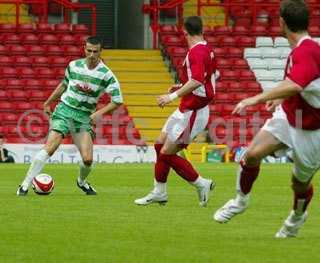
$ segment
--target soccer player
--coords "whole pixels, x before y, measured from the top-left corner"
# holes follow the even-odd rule
[[[147,205],[156,202],[164,204],[167,200],[166,183],[170,168],[171,168],[180,176],[188,182],[196,187],[198,194],[201,207],[205,206],[208,202],[210,190],[215,186],[211,179],[206,179],[200,176],[189,162],[177,154],[181,149],[186,148],[188,144],[199,132],[203,131],[208,122],[209,114],[209,109],[208,105],[212,100],[214,95],[215,83],[216,62],[212,48],[208,46],[202,35],[202,21],[200,17],[194,16],[186,18],[184,23],[185,33],[189,48],[189,52],[186,56],[183,66],[184,70],[184,75],[181,80],[182,84],[172,87],[177,90],[168,94],[162,95],[157,98],[158,106],[163,107],[179,97],[181,97],[181,102],[179,107],[168,119],[161,132],[159,137],[154,145],[157,156],[154,172],[155,173],[154,184],[154,188],[149,194],[144,197],[133,201],[138,205]]]
[[[117,108],[122,104],[123,100],[118,80],[109,68],[105,65],[100,57],[102,49],[102,41],[96,37],[88,37],[84,46],[85,58],[71,61],[66,69],[64,79],[53,92],[44,104],[44,112],[51,116],[49,134],[44,148],[37,153],[32,162],[25,178],[17,191],[17,196],[25,196],[32,181],[35,176],[40,173],[47,160],[52,156],[66,135],[71,134],[75,145],[77,146],[82,158],[79,175],[76,182],[78,187],[88,195],[96,195],[96,190],[88,183],[86,179],[91,170],[93,159],[93,140],[94,136],[93,125],[106,113],[111,112]],[[111,95],[111,102],[97,111],[96,106],[99,98],[103,93],[107,93]],[[49,105],[61,97],[61,101],[57,106],[52,115]]]
[[[248,206],[251,188],[259,173],[261,160],[266,156],[280,150],[289,149],[293,150],[292,188],[294,193],[292,210],[275,236],[281,238],[294,237],[307,218],[307,207],[313,196],[313,187],[311,183],[312,178],[320,166],[320,48],[319,44],[312,40],[307,32],[309,21],[309,11],[304,1],[298,0],[283,0],[280,6],[280,25],[291,46],[292,50],[288,57],[285,72],[285,78],[281,83],[271,90],[243,100],[235,106],[233,113],[239,113],[249,106],[266,102],[267,109],[275,111],[272,118],[268,120],[255,137],[241,161],[238,173],[237,184],[237,194],[235,198],[228,201],[222,208],[218,209],[214,215],[215,220],[222,223],[228,222],[232,217],[245,211]]]

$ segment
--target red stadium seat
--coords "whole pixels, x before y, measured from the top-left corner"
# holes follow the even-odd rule
[[[234,47],[230,47],[228,48],[227,57],[232,58],[243,58],[243,49]]]
[[[240,92],[244,91],[244,89],[238,81],[233,81],[229,83],[229,91],[232,92]]]
[[[31,103],[27,102],[18,102],[20,103],[16,103],[15,106],[16,110],[20,111],[21,112],[25,112],[25,111],[33,109],[33,105]]]
[[[67,56],[76,56],[81,57],[82,55],[83,50],[80,48],[76,46],[65,46],[63,47],[64,55]]]
[[[33,44],[35,45],[39,44],[39,40],[38,35],[30,33],[26,33],[21,35],[21,39],[20,39],[22,44],[25,45]]]
[[[32,63],[33,67],[47,67],[49,66],[51,61],[50,60],[47,56],[34,56],[32,59]]]
[[[15,33],[16,31],[16,25],[14,24],[0,24],[0,31],[1,35],[3,33]]]
[[[0,44],[0,55],[8,55],[9,51],[9,48],[7,46]]]
[[[25,82],[26,89],[30,90],[34,89],[35,90],[43,89],[43,85],[44,86],[41,80],[35,79],[26,79]]]
[[[71,26],[70,24],[66,24],[62,23],[63,24],[55,24],[54,27],[54,33],[59,34],[67,34],[71,33]]]
[[[47,46],[46,47],[46,54],[50,56],[63,56],[64,52],[63,54],[63,48],[57,45],[49,45]]]
[[[90,35],[81,34],[79,35],[75,35],[74,38],[76,42],[77,45],[79,46],[83,46],[85,44],[86,40],[89,36]]]
[[[254,81],[255,80],[255,76],[253,72],[250,70],[240,70],[239,79],[242,80],[250,80]]]
[[[247,60],[240,58],[236,58],[234,59],[233,60],[233,68],[236,69],[248,69],[249,67],[247,61]]]
[[[18,115],[13,113],[5,113],[7,114],[3,114],[2,119],[2,125],[15,124],[17,123],[18,119]]]
[[[76,42],[74,36],[70,34],[66,34],[64,35],[60,35],[59,38],[59,43],[63,45],[74,45]]]
[[[214,29],[214,35],[218,36],[219,35],[224,35],[226,36],[231,34],[232,32],[232,28],[228,26],[215,26]]]
[[[168,24],[164,24],[166,25],[160,25],[159,31],[161,36],[166,35],[177,35],[178,33],[177,27],[174,25]]]
[[[59,56],[57,57],[52,57],[50,61],[50,65],[53,67],[66,67],[68,64],[70,60],[68,58],[64,57],[59,57]]]
[[[225,93],[219,93],[219,92],[215,94],[215,103],[229,103],[234,99],[229,95],[231,94]]]
[[[217,61],[217,68],[220,69],[231,69],[232,65],[232,61],[228,59],[222,58],[217,58],[216,63]]]
[[[30,57],[21,55],[18,55],[14,57],[14,65],[17,67],[27,66],[31,66],[32,64],[32,59]]]
[[[252,26],[250,32],[251,35],[254,36],[264,36],[268,35],[268,31],[266,27],[267,26],[256,25],[258,26]]]
[[[10,89],[24,89],[25,85],[25,81],[24,79],[20,79],[17,78],[13,79],[8,79],[7,82],[7,88]]]
[[[22,68],[17,68],[18,74],[19,72],[19,77],[23,79],[34,78],[36,76],[34,70],[32,68],[28,67],[20,67]]]
[[[75,34],[82,34],[86,35],[89,34],[89,30],[87,26],[83,24],[76,24],[72,25],[72,33]]]
[[[4,67],[1,69],[1,73],[0,75],[4,78],[16,78],[18,75],[17,71],[15,67]]]
[[[8,97],[7,94],[8,93],[4,90],[1,90],[0,88],[0,101],[6,101]],[[0,120],[1,122],[1,118]]]
[[[239,38],[238,41],[238,45],[241,47],[255,47],[255,39],[256,38],[247,36],[243,36]]]
[[[20,35],[12,33],[10,34],[4,34],[2,38],[2,42],[5,44],[19,44],[20,42]]]
[[[59,80],[62,80],[64,78],[65,74],[65,69],[63,68],[57,68],[54,70],[55,74],[55,78]]]
[[[319,26],[309,26],[308,31],[311,36],[314,37],[320,36],[320,31]]]
[[[186,55],[188,51],[186,48],[180,47],[168,47],[165,49],[167,54],[170,58],[176,57],[185,58]]]
[[[25,55],[27,51],[26,47],[21,45],[11,45],[7,46],[9,51],[11,55]]]
[[[39,45],[27,45],[26,48],[27,51],[29,56],[45,55],[45,51],[44,47],[43,47]]]
[[[250,33],[249,28],[245,26],[238,25],[233,27],[233,32],[232,30],[233,35],[240,36],[246,36],[250,35]]]
[[[13,57],[10,56],[0,55],[0,66],[10,66],[15,64],[13,64],[14,60]]]
[[[224,36],[220,38],[220,46],[225,47],[231,47],[236,46],[236,42],[235,38],[228,36]]]
[[[12,112],[14,110],[13,107],[12,103],[8,102],[1,102],[0,100],[0,112]]]
[[[38,79],[53,79],[55,76],[55,71],[47,67],[38,67],[40,68],[35,68],[35,73]]]
[[[210,45],[213,47],[217,47],[220,46],[220,38],[213,36],[205,36],[205,39],[208,43]]]
[[[17,32],[20,33],[33,33],[35,30],[35,28],[33,24],[19,24],[17,28]]]
[[[218,57],[226,57],[228,52],[228,48],[223,48],[215,47],[213,48],[215,56]]]
[[[57,45],[59,42],[59,40],[57,36],[53,34],[42,34],[41,36],[40,34],[39,40],[42,45]]]
[[[277,36],[281,36],[282,32],[281,28],[279,27],[281,26],[271,26],[269,29],[269,35],[273,37]]]
[[[34,90],[30,91],[29,95],[30,101],[40,101],[44,102],[47,97],[47,93],[42,91],[37,90]]]
[[[185,42],[183,38],[176,36],[164,36],[162,37],[161,38],[161,42],[164,47],[173,46],[181,46],[181,47],[185,46]]]
[[[1,89],[5,89],[7,86],[7,84],[8,80],[3,78],[0,78],[0,87]],[[0,74],[1,72],[1,67],[0,69]]]
[[[39,33],[54,33],[53,26],[51,24],[41,23],[39,24],[37,24],[36,31]]]
[[[52,79],[50,80],[45,80],[43,84],[44,87],[51,88],[55,88],[59,85],[61,81],[59,80]]]
[[[244,88],[246,90],[249,92],[261,92],[262,90],[262,89],[259,83],[255,81],[241,81],[240,83]]]
[[[10,93],[10,99],[13,101],[24,101],[28,100],[28,95],[25,91],[21,90],[12,90]]]

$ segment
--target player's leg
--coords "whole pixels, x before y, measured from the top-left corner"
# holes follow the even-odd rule
[[[244,156],[241,160],[237,176],[237,194],[235,198],[230,200],[222,207],[216,211],[214,215],[214,219],[219,222],[222,223],[228,222],[231,218],[237,214],[241,213],[247,208],[249,201],[249,195],[251,191],[253,184],[257,177],[259,173],[261,160],[268,155],[273,153],[278,150],[287,147],[282,143],[270,133],[261,129],[249,146]]]
[[[214,185],[213,181],[210,179],[206,179],[199,175],[198,173],[189,161],[176,154],[177,152],[181,150],[181,146],[167,138],[167,139],[161,150],[159,159],[167,163],[170,167],[174,169],[176,173],[184,179],[191,184],[196,187],[198,193],[200,206],[206,206],[209,199],[209,192],[213,189]]]
[[[157,202],[161,204],[165,204],[167,201],[167,193],[166,188],[167,178],[170,170],[170,166],[165,162],[159,159],[161,149],[163,145],[166,140],[167,136],[165,132],[161,132],[159,137],[155,143],[154,146],[156,153],[156,160],[154,168],[154,187],[152,191],[147,195],[141,198],[135,200],[134,203],[138,205],[147,205],[154,202]]]
[[[92,169],[93,155],[93,144],[92,135],[90,132],[86,131],[81,131],[72,135],[74,144],[76,145],[80,153],[82,160],[79,165],[80,165],[79,170],[79,175],[77,179],[77,186],[88,195],[96,195],[97,193],[96,191],[86,180]]]
[[[53,130],[50,130],[48,138],[46,144],[43,149],[38,152],[35,156],[30,166],[26,176],[20,187],[19,187],[17,191],[17,195],[22,196],[26,195],[34,177],[40,173],[47,160],[48,160],[50,156],[52,156],[61,143],[63,136],[61,133]]]

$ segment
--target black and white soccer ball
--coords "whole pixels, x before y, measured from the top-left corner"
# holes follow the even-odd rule
[[[54,188],[54,182],[53,178],[49,175],[44,173],[40,173],[42,174],[39,174],[33,179],[32,184],[33,189],[36,194],[43,195],[47,195],[51,193]]]

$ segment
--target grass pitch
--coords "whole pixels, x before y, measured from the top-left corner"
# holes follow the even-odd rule
[[[86,196],[76,187],[75,183],[78,167],[74,165],[47,165],[44,170],[55,178],[56,187],[50,196],[39,196],[30,191],[27,197],[16,197],[15,192],[27,169],[27,165],[10,165],[0,164],[0,200],[1,204],[0,215],[0,262],[150,262],[205,262],[224,263],[235,262],[239,263],[282,262],[320,262],[320,238],[319,223],[320,219],[318,186],[319,175],[315,177],[315,195],[309,210],[309,217],[298,238],[283,240],[277,240],[273,236],[287,216],[292,204],[292,194],[290,188],[290,165],[263,165],[262,172],[255,185],[249,209],[243,214],[236,217],[227,224],[218,224],[212,220],[212,213],[235,194],[235,178],[236,164],[200,164],[196,165],[203,176],[213,178],[217,184],[207,208],[199,208],[195,189],[173,173],[169,176],[168,187],[169,201],[166,206],[152,205],[145,207],[139,207],[133,204],[133,200],[146,194],[151,190],[153,177],[153,164],[96,165],[89,180],[98,192],[98,196]]]

